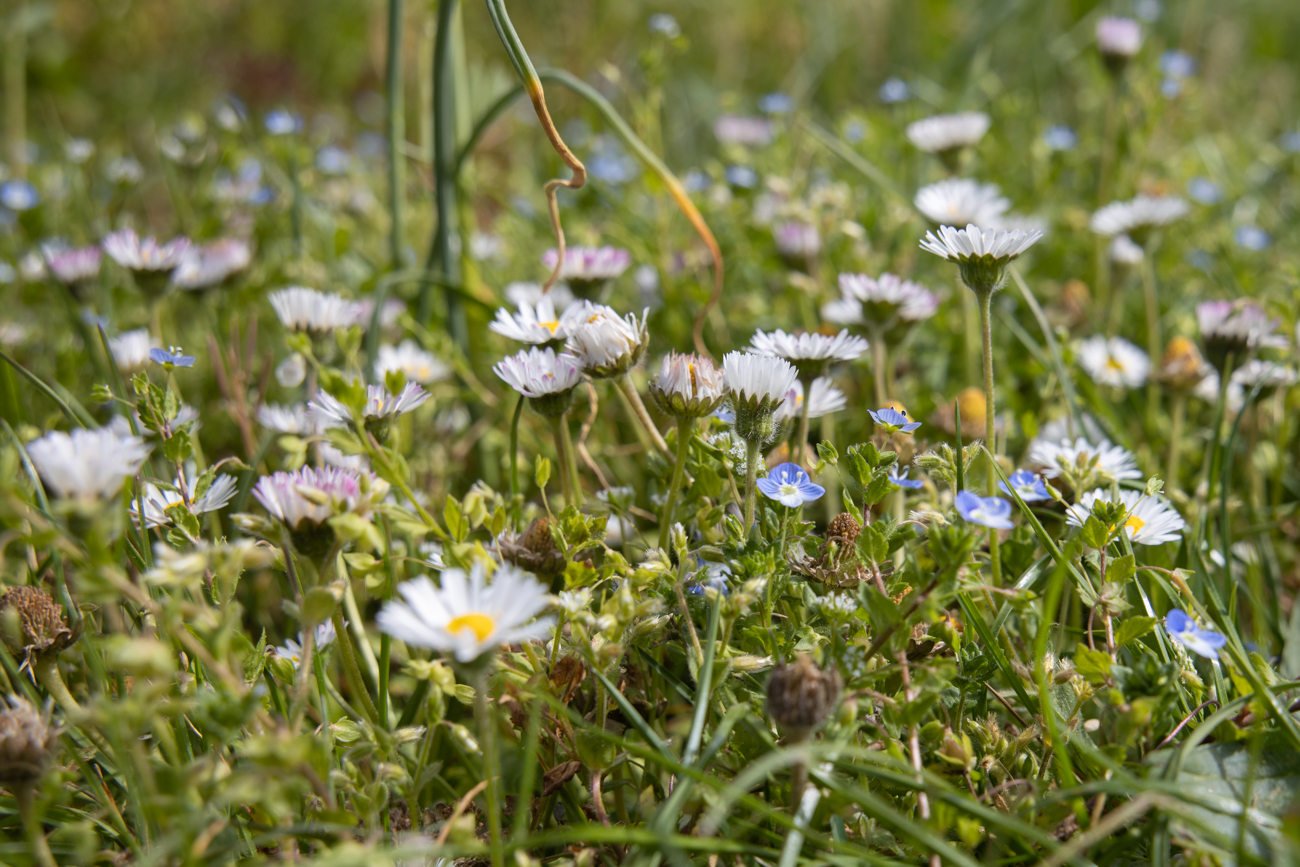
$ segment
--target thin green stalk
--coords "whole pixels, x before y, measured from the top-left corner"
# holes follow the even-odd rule
[[[988,450],[987,486],[989,497],[997,494],[997,476],[994,455],[996,451],[995,410],[995,391],[992,352],[991,321],[991,303],[994,291],[986,290],[978,293],[980,328],[982,333],[984,386],[986,402],[986,446]],[[997,530],[991,528],[988,533],[993,586],[1001,587],[1001,571]]]
[[[875,403],[878,408],[886,406],[888,399],[888,390],[886,384],[886,370],[888,363],[888,349],[883,336],[883,328],[872,328],[870,342],[873,355],[873,374],[875,394]],[[806,395],[805,406],[808,403]]]
[[[357,703],[370,722],[379,723],[379,714],[370,696],[357,661],[355,649],[340,612],[336,608],[331,617],[337,636],[336,640],[345,675],[350,687],[357,697]]]
[[[963,293],[964,345],[965,362],[968,378],[977,375],[973,372],[979,369],[979,349],[981,317],[985,314],[977,298]]]
[[[558,471],[566,505],[577,505],[574,487],[574,474],[571,469],[572,456],[569,450],[569,443],[570,439],[567,427],[567,414],[558,416],[552,416],[549,420],[551,425],[557,453]]]
[[[521,394],[518,399],[511,423],[510,432],[510,481],[512,525],[517,532],[520,519],[520,508],[519,497],[520,491],[518,473],[518,432],[520,420],[526,397]]]
[[[86,411],[75,401],[71,404],[62,397],[39,377],[17,361],[5,351],[0,350],[0,359],[6,362],[57,405],[67,418],[75,425],[82,427],[94,427],[94,421]]]
[[[437,228],[427,267],[431,273],[437,261],[444,283],[458,287],[462,279],[460,254],[461,242],[457,208],[458,186],[453,164],[456,150],[456,96],[452,44],[454,32],[453,22],[459,7],[459,0],[439,0],[437,29],[434,55],[433,84],[435,198]],[[468,354],[469,346],[466,312],[457,292],[446,291],[446,313],[449,330],[456,345]],[[421,291],[418,310],[420,323],[427,325],[431,321],[433,313],[433,284],[425,284]]]
[[[615,380],[615,385],[625,396],[637,420],[645,430],[655,447],[665,456],[671,454],[667,444],[655,425],[629,376],[625,374]]]
[[[746,445],[746,483],[743,507],[743,525],[745,533],[749,533],[753,525],[756,500],[756,485],[759,457],[760,443],[756,440],[750,440]]]
[[[34,781],[19,783],[16,787],[16,800],[30,844],[40,867],[58,867],[52,854],[45,836],[43,828],[36,815],[35,804],[35,791],[36,785]]]
[[[690,444],[694,434],[695,422],[694,418],[680,418],[677,425],[677,445],[674,466],[669,486],[665,496],[665,503],[660,523],[659,548],[667,551],[669,537],[678,495],[684,475]]]
[[[6,43],[4,71],[5,113],[5,143],[8,162],[17,177],[26,177],[26,25],[26,0],[18,0],[11,6]]]
[[[1179,490],[1179,469],[1183,429],[1185,422],[1187,398],[1187,391],[1179,389],[1172,394],[1171,419],[1171,426],[1167,474],[1167,482],[1170,492]]]
[[[504,867],[504,843],[500,810],[498,737],[488,700],[488,667],[484,666],[482,673],[475,680],[475,714],[480,733],[480,742],[482,747],[487,781],[487,806],[491,860],[493,867]],[[521,805],[518,809],[527,809]]]
[[[807,380],[801,383],[803,387],[803,399],[801,403],[799,418],[793,443],[790,449],[790,460],[802,466],[806,463],[812,463],[807,459],[809,426],[811,403],[812,378],[807,378]]]
[[[1141,268],[1148,339],[1148,348],[1152,371],[1158,370],[1161,360],[1161,333],[1154,261],[1154,256],[1149,253],[1144,256]],[[1146,411],[1148,434],[1154,432],[1160,401],[1160,391],[1156,376],[1148,377]]]
[[[396,271],[401,265],[404,223],[403,215],[404,203],[404,159],[402,148],[405,141],[402,70],[402,36],[404,12],[404,0],[389,0],[388,16],[388,51],[386,77],[388,119],[387,129],[389,154],[390,216],[390,251],[391,267]]]

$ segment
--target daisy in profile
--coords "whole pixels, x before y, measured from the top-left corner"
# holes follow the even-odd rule
[[[494,321],[488,324],[491,330],[508,338],[525,344],[542,345],[565,341],[587,314],[588,302],[569,303],[562,314],[557,314],[559,299],[553,293],[543,294],[537,301],[522,300],[518,301],[518,312],[512,313],[505,308],[498,308]]]
[[[582,380],[581,360],[568,353],[557,354],[550,348],[541,349],[534,347],[503,359],[492,368],[499,378],[520,394],[529,398],[532,406],[544,415],[561,415],[568,409],[573,390]]]
[[[1135,456],[1122,447],[1101,439],[1099,446],[1080,437],[1073,440],[1065,439],[1055,442],[1038,439],[1032,441],[1027,459],[1030,464],[1041,468],[1042,477],[1049,479],[1062,478],[1075,490],[1085,490],[1119,481],[1142,478]]]
[[[490,582],[482,563],[475,562],[468,573],[456,568],[442,571],[439,586],[425,576],[399,584],[397,590],[402,599],[385,602],[375,619],[381,631],[412,646],[433,649],[449,654],[459,663],[467,665],[480,660],[502,646],[544,639],[550,636],[555,624],[554,617],[539,615],[552,603],[548,589],[531,576],[510,565],[497,566]]]
[[[507,284],[503,292],[505,299],[517,307],[521,307],[526,304],[533,307],[537,306],[543,298],[549,298],[553,301],[555,309],[564,310],[576,300],[567,285],[559,284],[552,287],[549,291],[545,291],[542,283],[527,281],[518,281]]]
[[[732,351],[723,358],[723,381],[729,392],[735,417],[734,432],[745,444],[746,484],[744,498],[744,527],[747,532],[753,525],[759,449],[775,435],[774,413],[785,401],[797,378],[797,370],[784,358]]]
[[[937,115],[909,124],[905,131],[907,139],[921,151],[938,155],[950,171],[956,171],[962,150],[978,143],[991,127],[991,118],[983,112],[965,112],[953,114]]]
[[[1232,372],[1231,381],[1238,384],[1244,389],[1252,389],[1259,385],[1262,391],[1280,388],[1288,388],[1296,384],[1298,376],[1294,367],[1258,359],[1252,359]]]
[[[1095,31],[1097,47],[1109,72],[1116,76],[1122,73],[1130,61],[1139,51],[1143,42],[1143,36],[1140,24],[1133,19],[1113,16],[1099,18]]]
[[[156,347],[156,342],[149,333],[147,327],[121,333],[108,339],[109,348],[115,363],[121,373],[128,376],[138,373],[146,367],[150,360],[151,351]]]
[[[1184,199],[1174,196],[1153,196],[1142,194],[1128,201],[1115,201],[1101,208],[1092,215],[1090,226],[1094,233],[1108,237],[1126,234],[1139,246],[1144,247],[1148,236],[1152,230],[1164,227],[1186,216],[1191,209]]]
[[[276,646],[271,649],[276,657],[289,661],[296,671],[299,666],[303,655],[302,636],[300,632],[297,640],[287,638],[283,646]],[[316,651],[322,651],[334,642],[338,636],[332,620],[327,620],[316,627],[313,637]]]
[[[300,286],[292,286],[272,292],[268,298],[281,324],[289,331],[307,334],[314,338],[320,338],[339,328],[344,328],[355,324],[357,309],[354,302],[332,293],[326,293]]]
[[[1121,489],[1119,493],[1119,501],[1125,508],[1124,528],[1133,544],[1149,546],[1179,541],[1186,522],[1170,505],[1140,491]],[[1077,504],[1068,507],[1067,522],[1070,526],[1081,527],[1091,515],[1094,504],[1099,501],[1117,503],[1110,490],[1098,489],[1084,494]]]
[[[115,425],[96,429],[78,429],[71,432],[53,431],[28,444],[27,451],[46,488],[59,498],[65,500],[93,501],[111,498],[121,490],[126,479],[138,473],[150,451],[144,441]]]
[[[820,418],[845,409],[847,405],[847,398],[844,392],[834,385],[830,377],[818,377],[811,383],[810,396],[806,401],[808,419]],[[796,380],[787,394],[785,400],[775,411],[774,420],[778,425],[801,418],[805,405],[804,389],[802,383]]]
[[[940,225],[959,226],[973,223],[984,226],[996,225],[1004,213],[1008,211],[1011,205],[1010,201],[1001,195],[1000,187],[993,184],[984,184],[974,180],[950,178],[921,188],[914,199],[914,205],[930,221]]]
[[[119,265],[132,273],[137,285],[150,301],[154,301],[166,292],[172,273],[181,265],[191,246],[189,238],[177,237],[163,245],[152,237],[140,238],[133,229],[124,229],[105,236],[101,243],[103,251]]]
[[[1242,364],[1246,356],[1262,347],[1286,347],[1285,337],[1275,334],[1279,322],[1269,318],[1263,309],[1252,299],[1239,299],[1235,301],[1207,301],[1198,305],[1196,311],[1206,357],[1219,371],[1223,370],[1228,357],[1232,356],[1234,365]]]
[[[282,523],[288,532],[295,548],[300,554],[319,562],[335,545],[337,538],[329,520],[348,513],[366,517],[374,503],[380,501],[388,493],[388,484],[367,473],[332,467],[319,468],[305,467],[293,472],[282,471],[261,477],[253,489],[253,495],[272,517]]]
[[[647,308],[640,318],[631,313],[622,318],[609,306],[584,303],[580,316],[576,316],[565,345],[565,352],[580,360],[584,372],[594,379],[608,379],[622,376],[639,362],[648,344],[649,337],[646,327]]]
[[[235,238],[222,238],[207,244],[191,248],[184,257],[172,276],[172,282],[179,288],[193,291],[218,286],[235,274],[248,268],[252,260],[251,246],[246,241]]]
[[[868,348],[868,341],[843,330],[833,336],[812,332],[794,334],[778,329],[769,333],[758,330],[751,340],[751,352],[759,355],[784,359],[792,364],[798,372],[801,380],[810,380],[821,375],[831,363],[852,361],[860,357]]]
[[[179,478],[175,479],[171,487],[167,489],[153,483],[145,483],[142,495],[144,510],[144,526],[149,529],[172,524],[173,520],[167,513],[167,509],[180,505],[185,506],[189,513],[196,516],[224,508],[234,496],[236,488],[236,480],[234,476],[222,473],[214,477],[209,487],[200,494],[198,488],[200,477],[191,466],[184,482]],[[140,524],[138,504],[134,500],[128,510],[135,524]],[[183,487],[185,494],[184,498],[180,495]]]
[[[255,419],[263,427],[280,433],[301,436],[319,434],[324,428],[321,423],[322,419],[302,403],[285,405],[270,403],[259,406]]]
[[[1107,338],[1102,335],[1095,335],[1082,343],[1077,350],[1080,365],[1094,381],[1101,385],[1119,388],[1138,388],[1147,382],[1150,369],[1150,364],[1147,354],[1130,342],[1120,337]]]
[[[652,398],[662,411],[679,419],[693,419],[709,415],[720,405],[726,394],[722,373],[709,358],[698,355],[671,352],[663,357],[657,378],[647,388]]]
[[[68,248],[50,245],[42,245],[42,251],[49,273],[70,290],[74,298],[80,299],[86,288],[100,274],[103,252],[99,246],[90,246],[79,248]]]
[[[958,264],[963,282],[976,293],[996,291],[1004,281],[1006,267],[1043,237],[1042,231],[983,229],[970,223],[965,229],[957,229],[951,226],[941,226],[936,234],[928,231],[921,243],[922,249]]]
[[[428,400],[429,394],[417,383],[409,382],[396,396],[383,385],[367,385],[364,403],[361,408],[359,417],[363,427],[381,443],[386,441],[392,420],[421,406]],[[321,390],[315,399],[309,402],[309,409],[320,421],[324,427],[349,425],[354,418],[352,409],[327,392]]]
[[[623,274],[631,264],[631,255],[627,250],[610,246],[596,247],[567,247],[560,276],[578,297],[593,299],[611,281]],[[559,262],[559,255],[557,249],[549,249],[543,256],[543,265],[553,271]]]
[[[448,378],[451,373],[451,368],[431,353],[424,350],[412,339],[406,339],[396,346],[385,344],[379,345],[374,371],[377,380],[382,381],[389,372],[401,372],[409,381],[425,385]]]

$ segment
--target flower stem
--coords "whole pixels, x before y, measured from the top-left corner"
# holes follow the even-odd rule
[[[1180,388],[1172,395],[1171,420],[1171,426],[1167,474],[1167,483],[1171,492],[1179,490],[1179,470],[1182,434],[1186,415],[1187,393]]]
[[[790,461],[803,466],[807,462],[808,440],[811,400],[812,378],[803,384],[804,395],[793,445],[790,451]]]
[[[499,761],[496,729],[488,699],[488,670],[485,666],[475,683],[475,714],[479,730],[484,759],[487,786],[486,790],[491,862],[494,867],[504,867],[505,863],[499,800]]]
[[[572,488],[572,475],[569,468],[570,456],[566,447],[566,438],[562,429],[567,425],[564,416],[552,416],[550,420],[557,453],[558,471],[566,504],[573,504],[574,496]]]
[[[357,662],[355,649],[343,621],[341,613],[336,609],[331,617],[336,632],[340,658],[343,664],[345,676],[353,693],[357,696],[358,703],[370,722],[378,724],[379,714],[369,694]]]
[[[991,320],[991,301],[994,293],[992,289],[978,291],[980,327],[982,332],[984,385],[986,404],[986,444],[989,456],[987,471],[988,496],[997,496],[995,457],[996,450],[995,407],[995,392],[992,353]],[[989,528],[989,546],[993,585],[1001,587],[1001,574],[997,530]]]
[[[648,434],[655,447],[664,455],[670,455],[670,449],[655,425],[629,376],[625,374],[615,380],[616,386],[624,394],[632,408],[636,417]]]
[[[758,440],[749,440],[746,445],[746,480],[745,495],[743,507],[743,525],[745,533],[749,533],[753,525],[756,500],[756,485],[759,457],[760,445]]]
[[[386,76],[387,102],[387,130],[389,150],[390,259],[393,271],[401,267],[403,240],[404,159],[401,148],[405,138],[402,79],[402,44],[404,9],[403,0],[388,0],[388,50]]]
[[[694,418],[681,418],[677,425],[677,445],[675,462],[669,486],[665,498],[665,504],[660,523],[659,549],[667,550],[673,517],[679,491],[682,483],[691,440],[694,434],[695,422]]]
[[[1148,337],[1148,348],[1152,371],[1158,370],[1161,359],[1161,334],[1154,261],[1154,257],[1149,252],[1143,257],[1142,268],[1142,277]],[[1148,378],[1146,408],[1148,432],[1154,429],[1160,397],[1159,388],[1156,378],[1152,376]]]
[[[873,328],[870,341],[873,357],[873,372],[875,395],[875,403],[878,408],[886,406],[888,399],[888,391],[886,383],[886,369],[888,365],[888,350],[883,335],[883,328]]]
[[[16,800],[33,852],[40,867],[58,867],[49,847],[42,827],[36,816],[34,795],[35,789],[35,782],[21,782],[16,787]]]
[[[560,433],[567,457],[574,508],[580,508],[583,504],[584,499],[582,489],[576,452],[572,441],[566,413],[560,420]]]

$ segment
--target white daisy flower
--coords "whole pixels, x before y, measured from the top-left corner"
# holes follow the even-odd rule
[[[917,148],[928,153],[940,153],[976,144],[984,137],[991,125],[991,118],[983,112],[964,112],[960,113],[934,116],[908,124],[905,133],[907,138]]]
[[[868,343],[865,339],[852,335],[846,330],[841,330],[835,337],[815,332],[789,333],[778,329],[772,332],[756,331],[751,340],[751,352],[759,355],[783,358],[797,365],[803,362],[820,362],[824,363],[855,360],[868,350]]]
[[[713,129],[717,141],[722,145],[760,146],[769,143],[774,135],[774,127],[771,121],[761,117],[727,114],[719,116],[715,121]]]
[[[608,306],[587,304],[583,315],[573,327],[566,343],[565,351],[579,358],[586,373],[594,378],[607,378],[623,374],[639,362],[648,344],[646,325],[647,308],[639,319],[632,313],[621,319],[617,312]]]
[[[1288,388],[1297,383],[1297,371],[1292,367],[1258,359],[1252,359],[1232,372],[1231,382],[1239,384],[1244,389],[1251,389],[1262,383],[1262,389]]]
[[[153,236],[141,239],[133,229],[124,229],[105,236],[101,243],[104,252],[120,266],[138,274],[157,273],[170,273],[180,265],[191,246],[190,239],[182,237],[175,238],[165,244],[160,244]]]
[[[945,259],[961,262],[985,259],[1008,262],[1018,257],[1042,237],[1042,231],[1027,232],[1016,230],[983,229],[969,223],[965,229],[957,229],[951,226],[940,226],[938,236],[929,231],[921,244],[922,248]]]
[[[960,226],[973,223],[979,225],[994,225],[1011,206],[1010,200],[1002,196],[998,186],[964,178],[960,179],[946,179],[922,188],[917,192],[914,202],[917,209],[932,222],[942,225]]]
[[[599,284],[616,278],[625,272],[632,262],[628,250],[611,246],[593,247],[580,247],[566,247],[564,261],[560,276],[573,287]],[[554,270],[558,261],[558,251],[553,248],[545,252],[542,261],[545,267]]]
[[[101,266],[103,251],[97,245],[80,248],[67,248],[50,244],[42,244],[42,253],[51,274],[60,282],[66,285],[76,287],[98,276]]]
[[[773,226],[773,237],[778,253],[788,261],[804,263],[816,256],[820,251],[822,246],[820,233],[814,225],[800,221],[786,221]]]
[[[1275,333],[1279,321],[1269,318],[1260,306],[1248,298],[1235,301],[1208,301],[1197,305],[1198,325],[1209,354],[1218,366],[1219,359],[1213,359],[1215,346],[1224,352],[1240,353],[1263,347],[1286,348],[1286,339]]]
[[[333,516],[351,512],[362,515],[368,514],[373,500],[382,498],[387,492],[387,485],[370,478],[365,479],[369,484],[363,485],[362,474],[348,469],[304,467],[293,472],[282,471],[260,478],[252,492],[267,512],[293,530],[301,529],[305,523],[311,526],[319,526]]]
[[[1183,518],[1168,504],[1141,491],[1121,489],[1118,498],[1127,511],[1123,525],[1132,543],[1149,546],[1178,541],[1186,524]],[[1082,526],[1091,514],[1093,506],[1097,501],[1114,503],[1111,492],[1103,489],[1097,489],[1084,494],[1076,505],[1069,506],[1067,512],[1067,523],[1071,526]]]
[[[1079,363],[1094,381],[1102,385],[1124,388],[1137,388],[1146,383],[1150,370],[1150,362],[1147,354],[1132,343],[1120,337],[1107,338],[1102,335],[1095,335],[1082,343],[1078,350]]]
[[[551,298],[556,310],[564,310],[576,300],[571,291],[565,284],[557,284],[548,292],[543,291],[545,286],[541,283],[526,281],[508,283],[503,292],[505,299],[517,307],[522,307],[526,304],[535,308],[543,298]]]
[[[279,433],[302,436],[319,434],[323,429],[320,423],[321,419],[303,403],[281,405],[272,403],[260,406],[257,411],[256,420],[261,426]]]
[[[1218,402],[1221,380],[1219,373],[1211,367],[1208,373],[1192,390],[1192,395],[1212,406]],[[1230,377],[1225,396],[1226,410],[1230,413],[1238,413],[1244,405],[1245,397],[1245,392],[1240,382],[1236,381],[1235,377]]]
[[[149,363],[151,350],[157,347],[157,343],[146,328],[140,328],[117,335],[108,339],[109,348],[118,369],[124,374],[129,376],[143,370]]]
[[[502,359],[493,369],[497,376],[522,395],[531,398],[539,398],[569,392],[581,382],[582,376],[581,360],[567,353],[556,354],[551,348],[540,349],[533,347]]]
[[[208,244],[191,248],[184,257],[172,276],[172,282],[181,289],[196,290],[218,285],[234,274],[249,267],[252,260],[252,251],[248,242],[235,238],[223,238]]]
[[[817,377],[812,384],[808,412],[810,419],[820,418],[845,409],[847,405],[847,396],[827,377]],[[774,419],[779,424],[785,421],[799,419],[803,410],[804,396],[802,383],[796,381],[786,396],[785,402],[774,412]]]
[[[126,478],[136,475],[151,450],[143,441],[117,426],[112,425],[97,429],[78,429],[71,432],[53,431],[27,445],[27,451],[46,487],[60,498],[90,500],[111,498],[120,491]]]
[[[1115,201],[1101,208],[1092,215],[1090,226],[1094,233],[1105,236],[1128,234],[1136,241],[1142,232],[1168,225],[1185,216],[1191,209],[1183,198],[1168,196],[1151,196],[1142,194],[1128,201]]]
[[[272,292],[268,297],[281,324],[290,331],[305,332],[315,337],[320,337],[336,329],[353,325],[356,319],[357,304],[334,293],[324,293],[306,287],[294,286]]]
[[[707,415],[715,409],[725,396],[725,387],[722,373],[709,358],[697,355],[671,352],[663,357],[658,376],[647,388],[653,400],[667,413],[680,418],[696,418]]]
[[[787,361],[778,357],[761,355],[745,352],[734,351],[726,354],[723,360],[723,380],[734,399],[744,402],[771,402],[774,406],[784,400],[797,378],[796,369]]]
[[[1141,264],[1145,256],[1144,249],[1126,234],[1121,233],[1114,236],[1109,249],[1110,260],[1115,263],[1132,267]]]
[[[1094,471],[1101,474],[1107,482],[1142,478],[1135,456],[1122,447],[1101,439],[1100,445],[1094,445],[1080,436],[1073,441],[1066,439],[1054,442],[1036,438],[1031,444],[1027,462],[1042,468],[1041,473],[1046,478],[1058,478],[1064,473],[1076,474]]]
[[[375,366],[375,377],[382,381],[389,371],[401,371],[409,381],[425,384],[448,378],[452,369],[431,353],[424,350],[412,339],[406,339],[396,346],[382,344],[378,348]]]
[[[1098,49],[1108,60],[1113,59],[1126,61],[1136,55],[1142,46],[1143,38],[1141,27],[1137,21],[1123,17],[1108,16],[1098,19],[1095,32]]]
[[[557,300],[548,293],[535,302],[521,301],[517,313],[512,313],[504,308],[498,309],[495,320],[488,325],[491,330],[508,338],[527,344],[539,345],[567,339],[587,314],[588,302],[569,303],[562,314],[557,314]]]
[[[285,644],[281,646],[271,648],[278,658],[285,659],[291,662],[296,671],[302,659],[302,633],[299,633],[298,640],[286,639]],[[315,651],[318,652],[326,648],[336,640],[337,634],[332,620],[327,620],[316,627],[314,634]]]
[[[236,491],[236,477],[224,473],[216,475],[207,491],[201,496],[195,496],[199,477],[191,468],[188,472],[185,487],[190,513],[196,516],[221,509],[229,503]],[[166,514],[166,509],[184,502],[180,493],[182,481],[178,478],[173,481],[173,488],[168,491],[153,483],[146,483],[142,495],[144,509],[145,525],[149,529],[170,524],[172,519]],[[134,522],[139,525],[138,504],[133,500],[128,510]]]
[[[418,384],[410,382],[395,396],[384,385],[367,385],[366,396],[361,415],[366,425],[378,421],[386,421],[416,409],[429,399],[429,394]],[[309,404],[310,411],[318,418],[325,422],[335,422],[346,426],[352,419],[351,409],[329,393],[322,390]]]
[[[823,316],[832,322],[850,324],[869,322],[887,324],[896,317],[904,322],[918,322],[931,317],[937,310],[938,298],[922,285],[890,273],[882,273],[878,279],[864,274],[841,273],[838,280],[842,298],[823,307]]]
[[[533,577],[509,565],[498,566],[489,584],[483,564],[475,563],[468,574],[458,569],[447,569],[441,573],[441,588],[424,576],[398,585],[397,589],[403,600],[386,602],[375,619],[381,631],[410,645],[449,652],[461,663],[471,663],[499,646],[547,638],[551,633],[556,621],[551,616],[536,618],[551,603],[547,589]]]

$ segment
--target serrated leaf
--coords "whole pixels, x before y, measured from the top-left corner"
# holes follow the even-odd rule
[[[1159,620],[1155,617],[1141,616],[1136,616],[1127,619],[1121,623],[1115,631],[1115,642],[1117,647],[1123,647],[1151,631]]]
[[[168,461],[172,463],[182,463],[192,457],[193,449],[188,431],[180,429],[164,442],[164,453]]]
[[[1110,531],[1101,521],[1094,516],[1089,516],[1080,531],[1080,537],[1086,546],[1099,550],[1105,547],[1109,540]]]
[[[1105,651],[1093,650],[1085,646],[1080,646],[1075,650],[1074,665],[1079,674],[1094,685],[1100,685],[1106,681],[1111,671],[1112,660]]]
[[[1134,555],[1130,554],[1112,560],[1108,562],[1105,577],[1107,582],[1120,583],[1128,581],[1136,572],[1136,563]]]
[[[267,663],[266,644],[266,634],[264,628],[258,643],[245,657],[242,662],[247,684],[255,683],[262,675]]]

